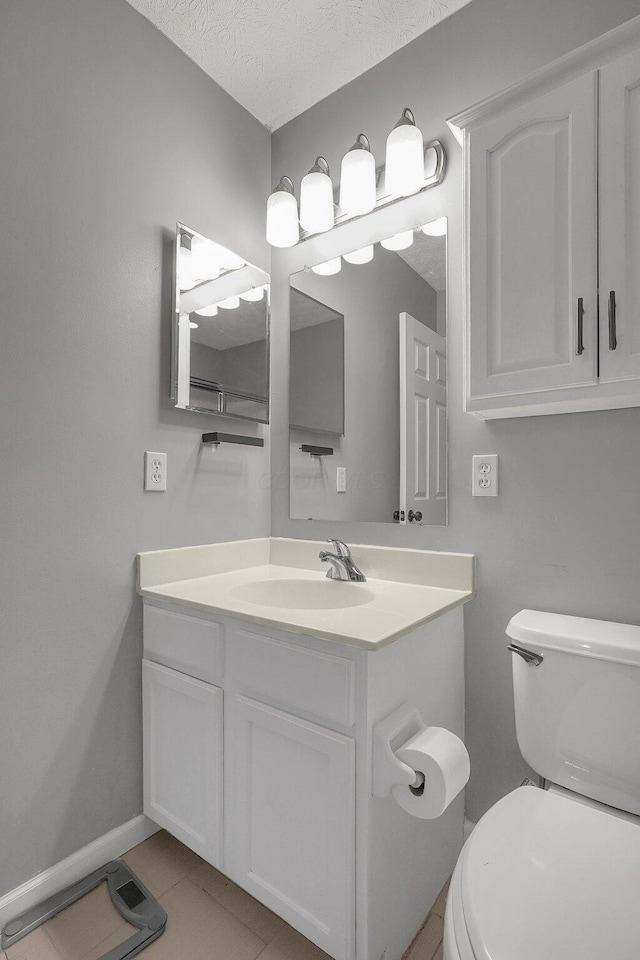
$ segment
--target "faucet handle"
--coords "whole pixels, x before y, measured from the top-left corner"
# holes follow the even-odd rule
[[[338,557],[343,558],[348,558],[351,556],[349,547],[346,544],[339,540],[331,538],[328,538],[327,542],[332,544],[335,553]]]

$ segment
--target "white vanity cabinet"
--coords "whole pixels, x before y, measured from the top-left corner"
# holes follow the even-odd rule
[[[153,599],[144,601],[144,812],[337,960],[400,959],[452,869],[462,842],[462,796],[439,819],[430,822],[410,817],[391,797],[373,798],[371,785],[372,729],[405,701],[415,705],[427,724],[441,725],[461,735],[463,718],[463,619],[460,605],[375,651]]]
[[[452,120],[464,131],[468,276],[465,410],[482,418],[501,418],[640,405],[640,284],[637,267],[640,250],[640,93],[640,50],[620,55],[610,37],[601,51],[593,45]]]

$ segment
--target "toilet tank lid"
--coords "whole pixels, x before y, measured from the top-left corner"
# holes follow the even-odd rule
[[[532,610],[522,610],[511,619],[506,629],[507,635],[514,641],[532,645],[536,648],[555,650],[582,656],[640,666],[640,626],[577,617]]]

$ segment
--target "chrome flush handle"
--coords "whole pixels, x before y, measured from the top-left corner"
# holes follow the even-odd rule
[[[507,644],[508,651],[518,654],[529,666],[539,666],[543,661],[543,655],[534,652],[518,645],[514,643]]]

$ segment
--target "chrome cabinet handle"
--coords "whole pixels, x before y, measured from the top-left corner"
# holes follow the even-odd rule
[[[584,352],[583,331],[583,323],[584,311],[583,298],[581,297],[577,299],[577,342],[576,353],[579,357]]]
[[[609,349],[614,351],[617,347],[616,311],[616,298],[615,291],[610,291],[609,295],[608,306],[609,343]]]
[[[520,646],[514,643],[509,643],[506,648],[511,652],[518,654],[529,666],[539,666],[543,661],[543,656]]]

